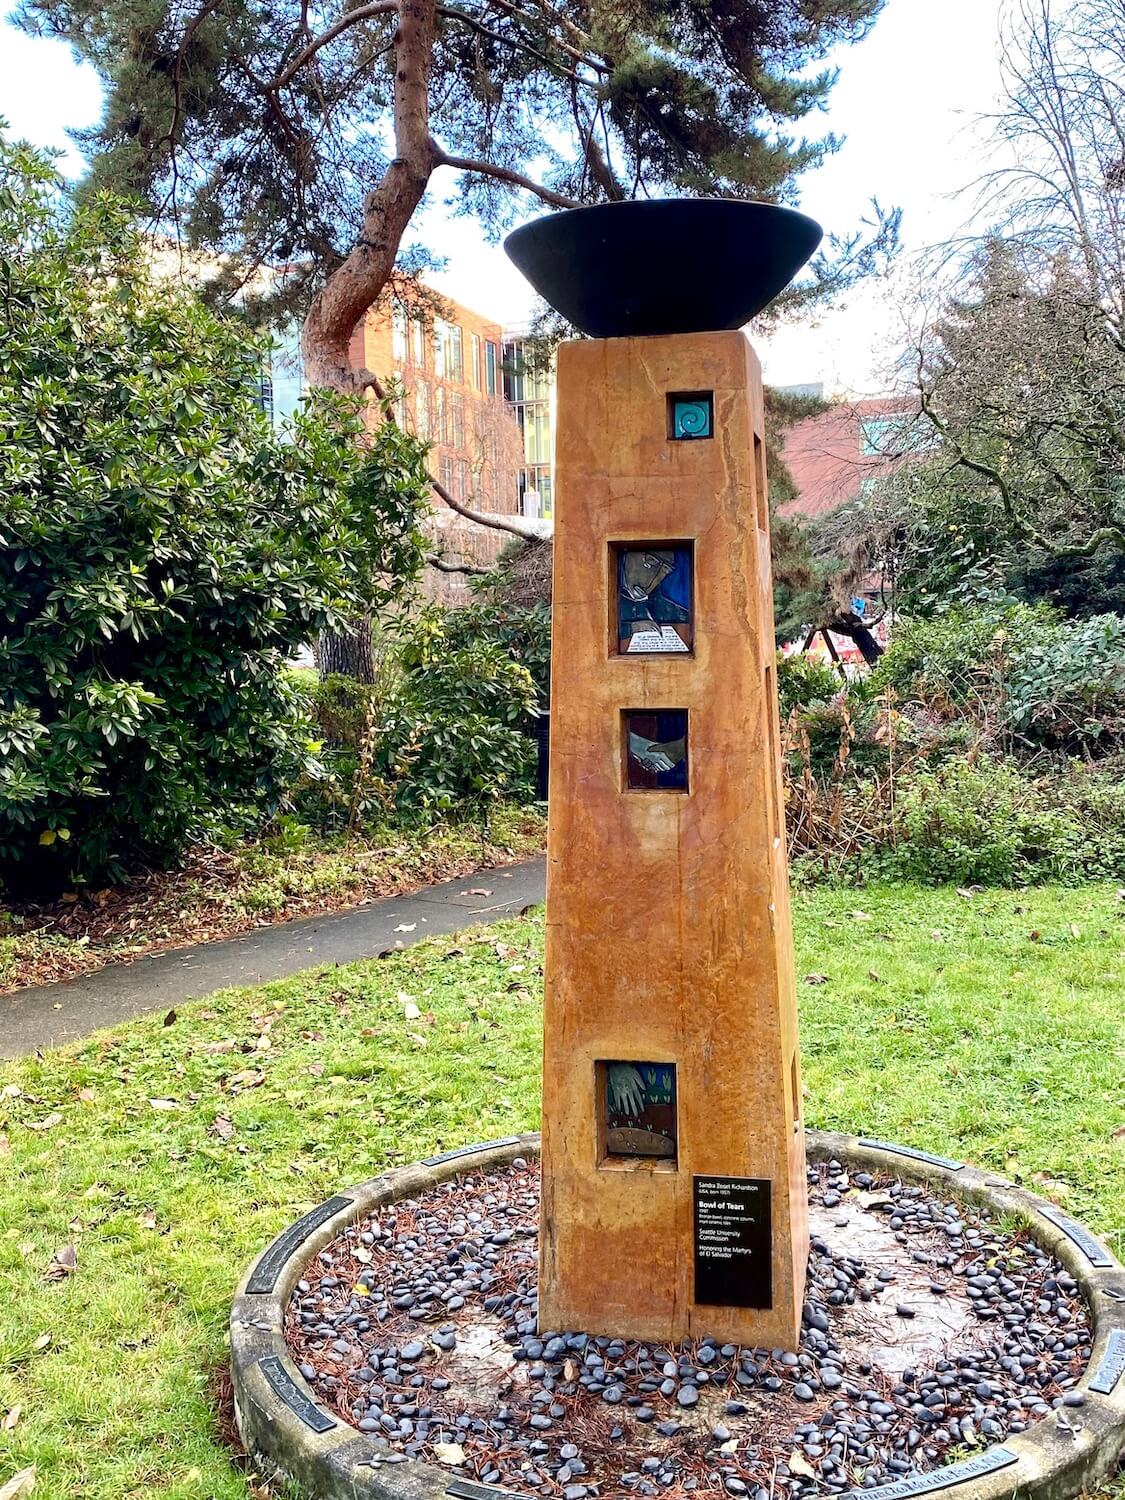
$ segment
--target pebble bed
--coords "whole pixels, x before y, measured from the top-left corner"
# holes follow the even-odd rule
[[[672,1347],[536,1327],[539,1163],[520,1161],[489,1173],[463,1176],[361,1221],[316,1256],[292,1294],[285,1327],[292,1356],[324,1405],[377,1441],[391,1464],[412,1456],[443,1466],[449,1474],[519,1491],[576,1500],[596,1497],[722,1493],[762,1500],[830,1494],[889,1483],[1017,1433],[1058,1407],[1083,1404],[1074,1386],[1090,1358],[1091,1328],[1074,1279],[1023,1231],[1009,1233],[979,1212],[923,1189],[830,1163],[809,1167],[812,1245],[799,1353],[719,1344],[711,1338]]]

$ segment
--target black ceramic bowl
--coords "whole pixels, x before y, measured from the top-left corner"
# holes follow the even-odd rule
[[[819,224],[801,213],[769,204],[743,200],[674,198],[620,202],[564,211],[538,218],[513,231],[504,241],[506,253],[547,302],[574,326],[593,337],[643,336],[740,328],[782,291],[814,252],[823,235]]]

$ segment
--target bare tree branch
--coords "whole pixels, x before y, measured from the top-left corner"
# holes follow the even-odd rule
[[[581,206],[579,201],[537,183],[515,170],[482,160],[452,155],[435,146],[434,159],[436,166],[445,166],[490,177],[530,193],[544,201],[560,208],[572,208]]]
[[[445,486],[431,474],[427,475],[430,485],[436,495],[452,510],[463,517],[487,528],[504,531],[524,539],[545,539],[553,536],[553,522],[545,519],[510,515],[480,510],[456,500]],[[375,373],[365,368],[356,374],[356,389],[361,390],[371,389],[382,406],[383,420],[397,425],[384,385]]]
[[[460,563],[452,563],[439,555],[435,554],[425,558],[426,565],[446,574],[461,574],[473,576],[488,576],[492,570],[486,567],[464,562]]]
[[[396,14],[399,10],[398,0],[372,0],[372,3],[360,5],[348,10],[331,26],[310,41],[307,46],[272,79],[264,86],[268,92],[275,92],[286,86],[299,71],[308,64],[318,51],[350,28],[362,22],[383,15]]]

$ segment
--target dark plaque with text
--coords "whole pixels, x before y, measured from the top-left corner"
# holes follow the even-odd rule
[[[769,1179],[694,1176],[694,1302],[702,1304],[764,1309],[772,1307],[771,1252],[771,1196]]]

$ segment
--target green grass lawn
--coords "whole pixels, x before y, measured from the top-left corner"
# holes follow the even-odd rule
[[[229,1297],[247,1262],[289,1219],[342,1186],[437,1149],[537,1125],[541,924],[531,919],[422,945],[390,958],[235,992],[183,1009],[169,1025],[154,1017],[40,1059],[0,1066],[0,1483],[33,1462],[39,1468],[35,1498],[225,1500],[265,1493],[235,1468],[218,1440],[212,1387],[223,1360]],[[1110,887],[975,894],[895,888],[798,893],[795,914],[809,1124],[873,1133],[1001,1168],[1055,1197],[1125,1251],[1125,1025],[1125,901]],[[53,1254],[68,1244],[77,1248],[77,1270],[60,1280],[44,1279]]]

